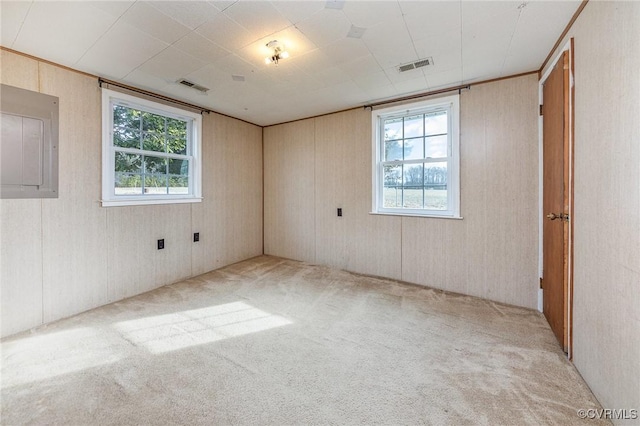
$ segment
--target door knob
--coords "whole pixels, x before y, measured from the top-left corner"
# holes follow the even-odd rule
[[[569,215],[567,214],[561,213],[557,214],[553,213],[550,213],[545,216],[549,219],[552,220],[560,219],[561,220],[569,220]]]

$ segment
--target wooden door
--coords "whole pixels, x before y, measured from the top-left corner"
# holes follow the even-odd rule
[[[542,279],[543,297],[543,312],[563,349],[567,353],[569,344],[568,280],[569,232],[569,159],[569,54],[565,51],[543,84],[543,232],[543,275]]]

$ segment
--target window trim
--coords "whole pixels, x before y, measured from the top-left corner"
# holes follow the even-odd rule
[[[199,114],[108,89],[102,87],[102,196],[101,203],[103,207],[141,205],[188,203],[202,202],[202,189],[201,185],[202,169],[202,116]],[[190,190],[189,194],[159,194],[137,195],[115,195],[115,154],[116,150],[113,144],[113,114],[112,110],[114,103],[169,117],[190,121],[192,125],[187,129],[191,136],[189,157],[191,157],[189,174]],[[138,150],[133,150],[143,154],[148,151]],[[126,147],[120,151],[128,151]],[[159,154],[154,152],[147,153]]]
[[[372,214],[399,216],[422,217],[461,219],[460,212],[460,120],[459,95],[457,94],[412,103],[372,110]],[[448,160],[448,210],[397,208],[386,208],[382,206],[383,194],[383,162],[384,142],[381,138],[382,130],[382,119],[395,116],[404,116],[447,107],[451,113],[448,121],[449,141],[451,155]]]

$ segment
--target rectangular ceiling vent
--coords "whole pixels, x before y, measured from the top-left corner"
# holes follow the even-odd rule
[[[433,65],[433,59],[430,57],[422,59],[421,59],[417,61],[405,64],[398,66],[398,72],[405,72],[416,69],[424,67]]]
[[[205,87],[189,81],[185,79],[182,79],[178,80],[178,83],[183,85],[194,89],[199,91],[203,93],[205,93],[210,89]]]

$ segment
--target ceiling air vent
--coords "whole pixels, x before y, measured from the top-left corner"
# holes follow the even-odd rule
[[[433,65],[433,60],[430,56],[429,58],[425,58],[417,61],[405,64],[398,66],[398,71],[401,72],[405,72],[419,68],[427,66]]]
[[[178,80],[178,83],[183,85],[194,89],[199,91],[203,93],[205,93],[210,89],[205,87],[189,81],[185,79],[182,79]]]

